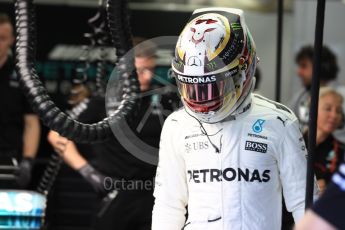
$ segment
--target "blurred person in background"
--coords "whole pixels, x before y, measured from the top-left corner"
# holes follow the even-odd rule
[[[12,23],[7,15],[1,13],[0,16],[0,131],[0,165],[5,164],[14,164],[15,167],[19,161],[18,168],[15,172],[15,182],[11,184],[8,182],[0,185],[1,188],[27,188],[31,180],[31,174],[34,161],[38,148],[40,136],[40,124],[38,116],[33,113],[20,87],[19,77],[16,72],[14,59],[11,48],[15,41]]]
[[[320,190],[322,194],[321,198],[315,203],[311,209],[307,211],[304,217],[296,226],[295,230],[328,230],[345,229],[345,220],[343,216],[343,210],[345,206],[345,173],[344,154],[345,148],[344,144],[338,141],[332,134],[344,121],[343,118],[343,110],[342,106],[343,102],[343,97],[333,89],[329,87],[320,87],[317,127],[316,145],[316,152],[314,158],[314,170]],[[307,132],[303,137],[307,138],[308,134]]]
[[[335,138],[332,133],[340,126],[343,121],[343,113],[342,106],[343,100],[342,96],[333,89],[329,87],[320,87],[319,101],[317,125],[316,148],[316,152],[314,158],[314,170],[318,183],[321,192],[323,192],[325,188],[330,181],[332,175],[337,169],[340,163],[344,157],[345,145]],[[307,144],[308,133],[307,132],[303,135]]]
[[[300,92],[290,101],[289,106],[295,113],[299,119],[302,127],[303,132],[305,132],[308,126],[309,112],[310,92],[312,79],[313,63],[314,48],[309,45],[302,47],[298,52],[295,59],[297,66],[297,74],[301,81],[304,87],[304,89]],[[331,87],[344,97],[345,97],[345,87],[341,85],[337,82],[337,75],[339,71],[337,57],[331,49],[324,45],[322,52],[322,57],[320,79],[320,86],[327,86]],[[334,134],[340,141],[345,142],[345,129],[339,127]],[[345,102],[343,102],[343,110],[345,105]]]
[[[151,229],[151,214],[153,206],[153,183],[156,167],[138,159],[125,149],[117,139],[113,138],[108,141],[92,145],[92,151],[95,153],[92,159],[89,161],[82,156],[80,151],[74,143],[52,131],[48,134],[48,139],[56,151],[62,155],[66,163],[79,172],[92,186],[102,200],[102,204],[106,204],[106,206],[101,207],[99,212],[95,210],[96,219],[93,228],[105,230],[109,229],[124,230],[147,230]],[[151,89],[153,76],[156,63],[156,45],[149,41],[145,41],[142,46],[143,39],[134,39],[135,45],[135,63],[141,92],[147,92]],[[158,148],[160,133],[162,128],[156,113],[151,113],[144,122],[140,132],[135,129],[140,124],[142,124],[148,110],[152,103],[152,97],[142,97],[138,114],[130,118],[129,125],[142,141]],[[104,98],[98,99],[90,97],[90,102],[86,111],[80,114],[84,122],[96,121],[102,119],[107,115],[104,106]],[[120,190],[115,199],[110,200],[109,195],[113,191],[109,191],[109,186],[107,178],[111,178],[115,181],[124,181],[117,185],[127,185],[134,184],[133,189],[125,190],[127,189]],[[140,186],[143,183],[152,185],[144,188]],[[95,111],[102,116],[95,116]],[[163,101],[164,95],[161,96]]]
[[[326,186],[329,182],[332,174],[339,164],[340,160],[343,158],[345,135],[345,131],[343,125],[343,121],[340,121],[340,125],[336,125],[339,121],[343,119],[345,104],[343,99],[345,95],[345,88],[337,83],[337,76],[339,69],[337,58],[335,54],[325,45],[322,51],[322,57],[320,79],[320,87],[327,86],[333,88],[333,91],[329,90],[323,90],[326,94],[320,92],[319,105],[319,115],[317,125],[317,141],[316,160],[314,168],[320,191],[324,192]],[[308,134],[306,133],[308,128],[311,83],[312,79],[313,63],[314,48],[309,45],[301,48],[296,56],[297,70],[297,74],[305,88],[292,99],[289,105],[299,118],[303,132],[305,133],[304,138],[307,139]],[[303,220],[297,227],[297,229],[336,229],[323,220],[312,211],[308,211],[306,216]],[[320,211],[320,206],[327,206],[328,199],[322,197],[317,209]],[[324,210],[331,210],[330,206]],[[311,220],[315,222],[309,226]],[[333,188],[332,190],[328,194],[333,193]],[[343,110],[339,114],[339,109]],[[330,100],[333,96],[334,100]]]
[[[86,99],[90,97],[91,93],[89,88],[84,84],[77,84],[73,86],[72,86],[69,98],[68,103],[69,104],[73,107],[77,105]]]

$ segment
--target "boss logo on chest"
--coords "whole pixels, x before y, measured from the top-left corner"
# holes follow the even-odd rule
[[[245,150],[253,151],[262,153],[266,153],[267,152],[267,148],[268,148],[267,144],[263,143],[250,141],[246,141],[245,144]]]

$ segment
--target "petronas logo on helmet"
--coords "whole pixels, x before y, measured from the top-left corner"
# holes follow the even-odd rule
[[[216,80],[216,76],[208,76],[194,77],[190,77],[179,75],[178,76],[178,80],[184,83],[191,83],[195,84],[204,83],[208,83],[215,82]]]

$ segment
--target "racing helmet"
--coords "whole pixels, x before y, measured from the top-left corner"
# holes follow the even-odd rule
[[[175,56],[172,62],[172,69],[182,101],[187,112],[201,121],[208,123],[215,123],[224,119],[235,112],[239,106],[252,90],[254,82],[253,77],[256,67],[257,61],[255,43],[245,23],[243,11],[239,9],[227,8],[215,8],[207,8],[195,10],[187,24],[180,35],[175,48]]]

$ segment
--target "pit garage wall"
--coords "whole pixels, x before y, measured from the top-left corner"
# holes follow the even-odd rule
[[[276,60],[277,36],[277,15],[275,12],[265,13],[261,12],[247,11],[245,14],[247,23],[254,38],[257,49],[257,53],[260,59],[259,65],[258,65],[261,71],[262,79],[259,89],[259,93],[271,99],[275,100]],[[292,50],[293,38],[293,25],[293,12],[285,12],[283,22],[283,45],[282,68],[281,97],[282,103],[286,103],[289,99],[291,94],[290,89],[291,80],[294,75],[293,48]]]
[[[87,42],[82,36],[83,33],[90,31],[85,21],[95,14],[96,8],[88,7],[75,7],[60,5],[38,5],[37,9],[38,35],[38,42],[39,46],[38,53],[38,59],[41,61],[46,61],[47,55],[55,45],[59,43],[66,44],[84,44]],[[262,80],[260,84],[259,93],[274,100],[275,94],[276,42],[276,24],[277,16],[275,12],[245,11],[246,21],[250,29],[256,43],[258,56],[260,57],[260,61],[259,65],[262,73]],[[177,35],[181,30],[192,12],[187,10],[179,11],[158,11],[145,9],[145,10],[136,9],[132,11],[132,26],[134,35],[148,37],[148,38],[165,35]],[[293,12],[284,12],[284,30],[282,72],[282,90],[281,94],[282,102],[286,103],[292,94],[291,87],[294,77],[294,64],[293,60],[294,56],[294,26],[298,26],[296,25]],[[11,4],[0,2],[1,11],[11,10]]]
[[[331,48],[334,53],[338,56],[338,62],[340,69],[338,76],[338,82],[344,85],[345,83],[345,19],[345,1],[337,0],[326,1],[324,36],[323,43]],[[306,44],[314,44],[314,40],[316,16],[316,0],[295,0],[294,12],[295,16],[293,19],[294,28],[294,38],[293,49],[294,53],[298,51],[300,47]],[[295,78],[290,82],[291,86],[289,90],[289,94],[292,95],[297,85],[301,88],[301,84],[297,78]]]

